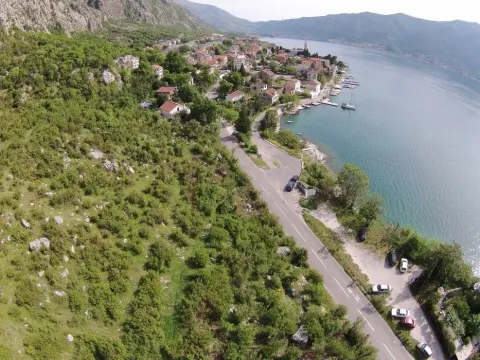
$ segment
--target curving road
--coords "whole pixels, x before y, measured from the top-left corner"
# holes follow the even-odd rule
[[[309,254],[309,264],[324,276],[324,285],[336,303],[346,306],[348,310],[347,316],[352,322],[361,316],[365,321],[365,331],[370,337],[370,341],[378,350],[379,360],[400,360],[413,359],[383,319],[364,295],[355,287],[351,287],[352,280],[334,258],[330,255],[321,251],[324,246],[303,220],[301,210],[298,206],[298,196],[293,192],[285,192],[284,188],[289,179],[296,174],[300,174],[302,165],[300,160],[287,154],[281,150],[260,139],[255,131],[252,139],[259,148],[261,154],[267,153],[281,163],[281,167],[277,169],[265,170],[258,167],[238,145],[230,130],[223,126],[221,132],[221,140],[233,153],[238,160],[240,168],[251,178],[252,183],[268,206],[271,212],[277,216],[286,233],[294,238],[299,246],[306,248]]]

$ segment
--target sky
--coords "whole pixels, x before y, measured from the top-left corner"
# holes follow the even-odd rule
[[[253,21],[272,20],[278,20],[292,18],[344,13],[355,13],[367,11],[382,14],[404,13],[413,16],[425,19],[442,21],[449,20],[462,20],[476,22],[480,22],[480,3],[476,0],[437,1],[433,0],[360,0],[325,1],[315,0],[189,0],[194,2],[214,5],[225,10],[238,17]]]

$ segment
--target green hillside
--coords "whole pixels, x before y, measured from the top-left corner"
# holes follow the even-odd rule
[[[192,100],[192,114],[167,121],[159,118],[158,111],[141,109],[140,102],[151,97],[160,83],[153,73],[152,64],[162,64],[169,79],[185,79],[192,70],[177,51],[166,55],[160,50],[120,45],[93,34],[74,35],[27,33],[11,29],[10,35],[0,34],[0,248],[0,359],[75,360],[110,359],[297,359],[308,353],[315,358],[376,359],[376,350],[370,346],[358,323],[352,324],[345,318],[346,309],[335,304],[322,284],[322,277],[307,266],[307,251],[296,247],[294,240],[286,236],[230,153],[220,144],[217,105],[201,96]],[[119,68],[113,60],[125,53],[140,57],[140,67],[135,70]],[[309,343],[298,346],[291,338],[301,324],[309,332]],[[283,256],[278,253],[279,246],[288,246],[291,251]],[[114,80],[106,85],[106,68],[114,75]],[[141,32],[134,35],[141,44]]]

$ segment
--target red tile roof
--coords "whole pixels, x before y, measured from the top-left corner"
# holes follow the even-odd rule
[[[164,112],[165,112],[169,113],[176,108],[176,107],[180,105],[176,103],[171,101],[167,101],[159,108]]]
[[[168,94],[172,95],[177,89],[177,87],[175,86],[161,86],[157,91],[157,93]]]
[[[237,96],[242,96],[244,95],[243,91],[239,90],[237,90],[233,92],[228,95],[229,96],[232,98],[239,97]]]
[[[272,89],[267,89],[264,93],[272,97],[277,95],[277,91],[276,90],[271,88]]]
[[[294,91],[294,87],[293,87],[289,85],[288,85],[284,87],[285,92],[290,93]]]

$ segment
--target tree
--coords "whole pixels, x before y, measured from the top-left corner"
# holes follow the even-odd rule
[[[156,105],[159,107],[163,105],[168,99],[168,96],[165,94],[157,94],[156,99]]]
[[[192,50],[190,46],[186,45],[181,45],[178,50],[179,50],[179,52],[183,53],[187,53],[191,51]]]
[[[187,65],[185,59],[180,52],[174,51],[170,51],[167,55],[165,61],[165,68],[171,73],[182,73]]]
[[[236,110],[232,108],[228,108],[224,107],[221,110],[222,116],[228,121],[232,123],[236,122],[236,121],[239,117],[239,112]]]
[[[192,102],[198,98],[200,97],[200,95],[197,89],[193,86],[189,84],[185,84],[187,85],[183,85],[178,88],[178,97],[184,102],[188,103]]]
[[[195,74],[194,80],[197,87],[202,91],[207,91],[207,89],[211,87],[215,82],[215,75],[210,73],[210,69],[206,67],[203,67],[200,72],[201,73]]]
[[[241,73],[236,71],[233,71],[226,75],[224,79],[229,82],[233,84],[235,90],[236,89],[237,89],[244,85],[244,80]]]
[[[210,124],[217,120],[219,111],[217,104],[213,101],[203,97],[200,97],[195,100],[191,107],[191,117],[197,120],[204,125]]]
[[[234,85],[226,80],[221,80],[217,92],[218,93],[220,97],[224,98],[233,91],[234,87]]]
[[[249,115],[249,111],[248,107],[244,105],[241,109],[240,112],[239,117],[235,124],[235,129],[240,133],[246,134],[249,135],[251,134],[252,119]]]
[[[244,64],[242,64],[239,71],[240,73],[243,77],[247,76],[248,73],[247,72],[245,68]]]
[[[337,182],[340,187],[341,191],[341,198],[344,202],[348,209],[352,209],[359,200],[360,200],[367,194],[369,186],[369,180],[368,175],[363,172],[359,167],[355,165],[350,163],[346,163],[343,167],[337,178]]]
[[[145,265],[146,269],[153,270],[159,272],[164,271],[168,266],[169,268],[170,263],[173,258],[174,254],[174,250],[166,242],[162,241],[156,241],[150,246],[149,251],[149,255],[148,260]]]
[[[265,114],[264,118],[261,120],[260,125],[260,130],[270,130],[274,131],[277,129],[279,118],[278,120],[278,115],[276,110],[268,110]]]
[[[467,320],[466,325],[466,333],[471,336],[475,336],[480,334],[480,314],[472,314],[470,318],[470,319]]]
[[[368,195],[363,202],[359,211],[359,214],[365,219],[367,227],[372,221],[375,220],[384,213],[384,201],[382,197],[377,194]]]

